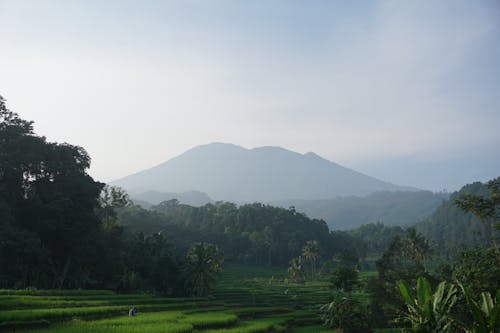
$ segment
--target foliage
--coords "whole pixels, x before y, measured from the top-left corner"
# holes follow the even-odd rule
[[[497,291],[496,296],[496,300],[494,301],[489,292],[482,292],[480,295],[480,300],[478,303],[473,299],[471,291],[461,284],[459,284],[467,302],[468,308],[472,315],[473,319],[472,325],[461,324],[466,333],[496,333],[500,331],[500,290]]]
[[[333,288],[340,289],[344,291],[349,292],[353,290],[359,284],[358,277],[358,272],[356,269],[349,267],[340,267],[335,270],[332,275],[330,279],[331,287]]]
[[[305,260],[309,262],[311,269],[311,273],[310,278],[313,279],[316,277],[316,263],[317,261],[320,257],[319,253],[320,251],[318,242],[315,240],[308,240],[302,249],[302,256]]]
[[[394,226],[409,226],[420,221],[428,216],[440,205],[442,201],[448,198],[449,193],[435,193],[428,191],[378,191],[365,196],[343,196],[330,199],[314,200],[290,200],[278,202],[274,204],[284,207],[295,206],[296,210],[305,213],[309,216],[314,216],[324,219],[332,229],[348,230],[368,224],[376,224],[377,221],[383,221],[387,228]],[[380,254],[386,249],[382,249],[378,251]]]
[[[290,261],[290,265],[288,269],[288,272],[291,280],[297,283],[305,283],[306,279],[306,275],[304,261],[301,255],[298,257],[294,258]]]
[[[359,258],[357,252],[352,250],[353,249],[345,249],[333,258],[338,264],[339,267],[343,267],[358,268],[359,264]]]
[[[181,269],[182,274],[188,293],[195,296],[206,296],[213,290],[222,272],[224,259],[223,253],[214,245],[206,243],[196,243],[191,248],[186,255],[184,262]]]
[[[162,295],[176,295],[184,293],[180,290],[177,290],[179,281],[177,280],[179,268],[174,256],[172,245],[160,234],[156,234],[148,236],[139,233],[130,238],[127,243],[127,247],[130,252],[127,259],[127,269],[121,277],[120,280],[119,290],[128,292],[140,289],[146,289]]]
[[[330,257],[353,244],[352,239],[346,233],[330,232],[325,222],[320,220],[312,219],[292,209],[279,208],[257,203],[238,206],[232,203],[222,202],[196,207],[181,204],[176,200],[170,200],[154,206],[148,211],[135,206],[127,207],[119,212],[120,222],[130,231],[141,231],[146,234],[155,233],[162,231],[171,242],[176,244],[178,254],[187,251],[192,243],[199,242],[205,242],[216,244],[226,255],[226,260],[249,264],[283,266],[287,265],[292,258],[302,255],[302,249],[307,241],[314,240],[321,244],[318,255],[322,257]],[[308,264],[312,264],[313,258],[308,259]],[[316,259],[315,266],[320,260]]]
[[[431,254],[428,250],[428,243],[423,239],[421,235],[417,234],[410,228],[407,233],[405,238],[395,237],[387,250],[377,262],[378,276],[368,281],[367,289],[370,295],[370,305],[374,320],[378,325],[383,326],[394,320],[398,312],[401,312],[404,308],[398,288],[398,284],[400,280],[407,281],[412,284],[416,284],[416,280],[418,276],[430,277],[426,271],[424,265],[425,260]]]
[[[403,280],[399,284],[399,288],[402,296],[406,304],[407,310],[402,317],[411,324],[411,331],[417,333],[441,333],[450,332],[453,322],[451,315],[451,311],[457,300],[457,290],[455,286],[451,285],[447,288],[446,282],[441,282],[433,294],[428,280],[424,278],[419,278],[417,282],[416,296],[412,295],[408,286]]]
[[[23,287],[33,285],[55,287],[88,285],[92,279],[94,258],[90,259],[85,254],[92,246],[95,234],[99,232],[99,220],[94,211],[98,206],[98,195],[104,185],[93,180],[86,172],[90,165],[90,157],[84,149],[77,146],[47,142],[45,138],[36,135],[33,130],[33,123],[22,119],[16,114],[6,108],[4,99],[0,97],[0,211],[2,234],[6,239],[0,243],[0,263],[3,285]],[[17,253],[12,257],[6,255]],[[24,237],[30,241],[23,241]]]
[[[379,256],[383,254],[387,249],[392,241],[396,237],[404,237],[405,231],[402,227],[396,226],[390,226],[384,225],[381,221],[376,223],[370,223],[348,231],[348,234],[355,239],[354,244],[355,244],[356,252],[361,256],[369,256],[367,255]]]
[[[339,329],[347,333],[369,328],[369,318],[368,311],[365,305],[350,295],[343,293],[338,293],[334,295],[334,299],[329,303],[323,305],[320,309],[322,315],[322,319],[325,326],[336,329]]]
[[[482,195],[466,193],[461,194],[459,198],[454,201],[464,212],[470,212],[479,217],[480,221],[484,225],[487,236],[494,247],[498,256],[500,253],[495,238],[493,227],[500,231],[500,177],[489,181],[486,185],[489,191],[489,195]]]
[[[404,240],[403,250],[406,256],[410,258],[420,265],[425,268],[425,263],[426,259],[430,257],[433,251],[427,239],[416,231],[415,228],[408,228],[407,231],[406,237]]]
[[[44,138],[35,134],[32,122],[21,119],[18,115],[6,108],[4,99],[0,95],[0,287],[15,288],[35,287],[40,288],[106,288],[127,291],[141,289],[171,295],[177,287],[177,265],[171,245],[160,235],[143,235],[125,234],[123,227],[118,222],[117,210],[130,208],[130,201],[126,193],[121,189],[107,186],[92,179],[87,173],[91,159],[83,148],[65,143],[61,144],[49,142]],[[177,290],[178,295],[184,290]]]
[[[444,201],[434,212],[430,217],[415,225],[416,229],[432,242],[436,254],[448,260],[454,260],[462,249],[474,247],[489,247],[492,243],[492,238],[500,237],[500,232],[494,229],[488,230],[489,226],[481,222],[480,217],[471,212],[467,212],[461,209],[456,203],[471,196],[485,199],[491,198],[492,193],[488,186],[479,182],[476,182],[462,187],[459,191],[452,194],[449,200]],[[487,219],[488,223],[491,224],[491,219]]]
[[[473,294],[479,295],[483,291],[489,292],[494,295],[499,288],[500,290],[500,265],[494,249],[473,248],[462,251],[453,266],[453,271],[452,275],[453,279],[458,281],[467,286]]]

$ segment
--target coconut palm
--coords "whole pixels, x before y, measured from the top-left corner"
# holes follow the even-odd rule
[[[432,253],[432,248],[428,240],[420,234],[416,232],[415,228],[407,228],[406,237],[404,241],[404,251],[407,256],[411,258],[417,263],[421,265],[425,268],[425,263],[426,259],[430,257]]]
[[[291,279],[295,282],[299,283],[303,283],[305,282],[305,278],[304,263],[303,259],[300,255],[299,257],[294,258],[290,261],[290,265],[288,269],[288,273],[290,274]]]
[[[314,279],[315,275],[316,267],[316,262],[319,257],[319,245],[317,241],[315,240],[311,240],[306,242],[306,243],[302,249],[302,255],[305,259],[309,261],[311,265],[311,279]]]
[[[186,288],[191,295],[196,296],[206,296],[215,286],[222,272],[224,259],[223,253],[215,245],[207,243],[195,243],[187,253],[181,269],[182,275]]]

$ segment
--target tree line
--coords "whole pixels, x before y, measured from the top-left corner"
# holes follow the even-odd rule
[[[154,233],[159,232],[177,246],[181,251],[194,242],[207,242],[216,244],[226,253],[226,260],[230,261],[263,265],[286,266],[291,259],[301,254],[303,246],[309,241],[313,240],[317,242],[319,252],[323,258],[330,258],[344,249],[353,246],[352,237],[344,232],[331,232],[323,220],[312,219],[303,214],[298,212],[292,207],[285,209],[259,203],[247,204],[240,206],[227,202],[219,202],[198,207],[181,204],[174,199],[159,204],[147,210],[135,205],[126,207],[118,211],[119,221],[130,232]]]

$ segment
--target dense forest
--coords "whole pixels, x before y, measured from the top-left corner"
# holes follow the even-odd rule
[[[286,266],[290,259],[300,254],[302,248],[308,240],[315,240],[319,242],[322,257],[329,258],[343,250],[350,247],[352,243],[352,237],[342,232],[330,232],[325,222],[321,220],[311,219],[292,208],[288,209],[278,208],[258,203],[238,206],[232,203],[222,202],[196,207],[180,204],[176,199],[160,203],[148,210],[135,206],[131,206],[120,209],[118,214],[120,223],[132,232],[142,232],[146,234],[161,232],[165,237],[182,250],[188,247],[191,242],[208,242],[216,244],[226,253],[226,260],[247,263]]]
[[[273,205],[285,207],[293,206],[299,211],[306,213],[307,215],[325,220],[332,230],[345,230],[355,228],[365,224],[381,222],[389,226],[409,226],[421,221],[428,217],[441,203],[449,197],[449,193],[435,193],[427,191],[377,191],[366,196],[360,197],[353,196],[341,197],[325,200],[292,200],[272,202]]]
[[[456,200],[465,194],[480,195],[487,197],[491,196],[490,192],[484,183],[477,182],[465,186],[459,191],[453,193],[449,200],[444,201],[434,212],[430,217],[415,225],[416,229],[433,242],[436,252],[443,256],[455,256],[460,249],[474,247],[482,247],[487,246],[488,242],[487,232],[485,226],[481,221],[480,217],[469,212],[465,212],[456,205]],[[497,231],[496,237],[500,236]]]

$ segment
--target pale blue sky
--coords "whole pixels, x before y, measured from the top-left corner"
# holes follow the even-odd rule
[[[92,175],[103,181],[109,181],[162,162],[194,146],[217,141],[238,144],[248,148],[267,145],[280,146],[299,152],[313,151],[331,160],[392,182],[436,190],[453,190],[472,180],[485,180],[500,175],[500,7],[499,1],[90,1],[0,0],[0,93],[5,97],[10,108],[35,122],[37,132],[54,141],[65,141],[85,147],[93,158]]]

